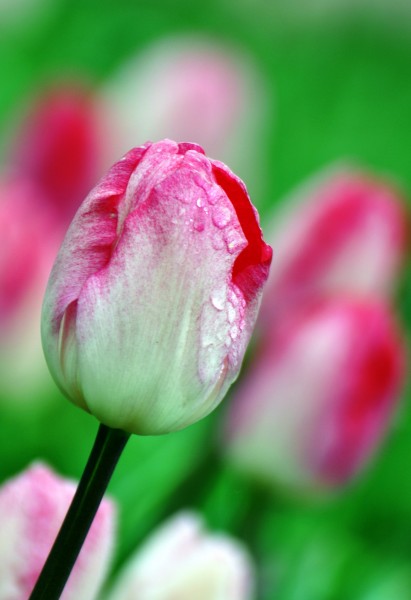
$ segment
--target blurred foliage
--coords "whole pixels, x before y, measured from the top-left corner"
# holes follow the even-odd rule
[[[332,162],[350,159],[399,181],[409,202],[411,190],[410,145],[411,133],[411,20],[386,18],[382,7],[375,18],[371,10],[344,10],[332,18],[318,10],[315,19],[295,18],[282,3],[238,3],[214,0],[204,3],[164,0],[137,2],[130,0],[57,0],[31,7],[31,19],[3,18],[0,24],[0,123],[4,156],[12,127],[27,99],[47,81],[79,75],[96,85],[104,81],[127,56],[145,47],[150,41],[171,33],[195,31],[230,42],[250,54],[263,73],[274,101],[262,144],[269,163],[265,197],[253,198],[265,221],[276,203],[302,180]],[[118,565],[164,516],[188,505],[203,510],[211,527],[222,528],[245,540],[254,555],[260,577],[260,600],[411,600],[411,476],[408,467],[411,456],[411,416],[409,387],[386,443],[365,474],[348,489],[320,502],[273,496],[231,470],[220,458],[221,433],[218,425],[225,407],[200,423],[179,433],[159,438],[132,438],[109,488],[120,507]],[[57,392],[40,408],[0,406],[1,479],[5,479],[36,459],[44,459],[65,475],[79,478],[97,427],[95,420],[64,401]],[[399,292],[402,319],[409,336],[411,323],[410,308],[411,279],[408,271]],[[390,14],[389,0],[384,9]]]

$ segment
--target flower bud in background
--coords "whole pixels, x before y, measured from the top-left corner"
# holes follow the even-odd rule
[[[131,558],[119,576],[110,595],[108,600],[173,600],[241,600],[251,600],[253,596],[253,570],[250,558],[246,550],[238,541],[221,534],[212,534],[205,531],[203,522],[199,516],[189,513],[181,513],[165,524],[155,533],[135,556]]]
[[[0,181],[0,231],[2,243],[0,259],[0,394],[3,400],[30,400],[36,385],[48,380],[47,368],[41,350],[41,341],[39,327],[42,299],[51,267],[56,254],[60,240],[53,215],[44,202],[44,197],[41,191],[29,181],[4,176]]]
[[[21,474],[5,483],[0,489],[0,526],[2,532],[0,546],[0,598],[6,600],[22,600],[29,597],[57,534],[74,494],[76,487],[75,483],[59,477],[44,465],[38,463],[33,465]],[[114,508],[110,501],[103,500],[97,514],[75,567],[61,596],[62,600],[92,600],[96,598],[107,572],[113,548],[114,528]]]
[[[97,115],[92,98],[79,83],[55,87],[41,95],[20,127],[6,170],[0,182],[0,231],[2,242],[0,265],[0,394],[2,401],[37,401],[40,396],[44,402],[49,396],[44,390],[44,386],[49,380],[45,362],[42,356],[39,326],[42,299],[52,265],[67,227],[82,199],[96,179],[98,167],[101,163]]]
[[[406,224],[405,209],[397,192],[386,184],[362,172],[353,170],[339,170],[300,191],[300,201],[288,203],[291,207],[282,218],[276,218],[275,228],[271,233],[271,240],[276,251],[276,260],[271,272],[262,308],[262,318],[266,323],[278,318],[284,311],[328,294],[353,293],[365,296],[387,297],[395,286],[406,247]]]
[[[226,450],[232,460],[239,468],[271,483],[311,490],[342,485],[355,476],[379,444],[398,401],[404,377],[404,350],[391,314],[381,304],[367,300],[341,298],[325,301],[290,315],[281,328],[266,332],[265,344],[235,394],[228,414]]]
[[[249,57],[235,48],[200,35],[186,35],[161,39],[124,64],[101,91],[102,120],[108,128],[106,135],[110,142],[107,146],[107,166],[135,145],[135,139],[159,139],[168,138],[195,142],[203,146],[209,156],[216,157],[225,162],[246,181],[253,194],[257,195],[264,180],[265,155],[261,141],[265,134],[268,118],[273,114],[273,103],[268,101],[268,94],[264,80],[257,67]]]
[[[77,83],[57,85],[43,92],[33,104],[21,126],[10,161],[19,174],[30,180],[38,186],[66,228],[78,208],[81,201],[101,174],[102,139],[95,101],[91,93],[83,86]]]
[[[257,314],[262,287],[267,277],[271,258],[271,248],[263,242],[257,214],[250,201],[244,184],[222,163],[208,159],[199,146],[166,140],[134,149],[112,168],[82,204],[70,227],[51,274],[43,305],[42,328],[43,347],[50,370],[57,384],[74,403],[87,410],[107,426],[138,434],[158,434],[180,429],[207,415],[223,398],[229,386],[238,374]]]

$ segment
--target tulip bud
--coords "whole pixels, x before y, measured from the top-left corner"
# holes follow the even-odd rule
[[[237,375],[256,318],[262,287],[267,277],[272,249],[263,242],[257,214],[250,201],[243,183],[223,164],[205,157],[200,146],[165,141],[133,149],[113,167],[82,204],[70,227],[51,274],[43,305],[42,328],[43,347],[50,370],[57,384],[73,402],[91,413],[107,426],[141,434],[158,434],[180,429],[207,415],[221,400]]]
[[[10,600],[21,600],[28,597],[34,586],[60,527],[76,489],[75,484],[56,475],[44,465],[34,464],[22,474],[6,482],[0,489],[0,524],[2,532],[0,548],[0,598]],[[113,547],[114,527],[114,516],[111,502],[104,500],[99,509],[79,558],[62,595],[62,600],[91,600],[96,598],[107,572]]]
[[[269,482],[310,489],[343,485],[358,472],[379,444],[399,397],[404,374],[404,358],[403,347],[391,315],[381,304],[365,300],[339,298],[333,301],[324,301],[291,316],[279,331],[266,332],[265,342],[233,399],[228,417],[228,454],[240,468]]]
[[[99,164],[101,153],[100,127],[93,97],[86,89],[76,83],[56,86],[42,95],[32,107],[19,133],[11,161],[22,175],[36,184],[49,201],[51,208],[55,211],[66,226],[74,215],[82,199],[88,192],[99,174]]]
[[[220,534],[210,534],[204,531],[202,520],[195,514],[183,513],[172,519],[155,533],[135,556],[131,558],[119,576],[110,595],[108,600],[170,600],[175,598],[179,600],[249,600],[253,597],[253,571],[251,561],[246,551],[238,541]]]
[[[406,248],[406,224],[405,211],[400,198],[394,189],[368,175],[357,171],[343,170],[333,173],[309,189],[305,188],[300,192],[300,202],[288,203],[291,207],[282,219],[277,217],[275,228],[271,235],[277,258],[270,274],[268,288],[262,308],[262,317],[266,322],[281,315],[293,305],[303,304],[327,294],[354,293],[364,296],[387,297],[395,285]]]
[[[108,164],[132,147],[137,139],[159,139],[166,138],[195,141],[206,149],[209,156],[218,156],[256,188],[265,178],[261,172],[265,157],[262,151],[261,139],[266,129],[268,107],[270,116],[273,112],[273,103],[268,101],[263,78],[249,57],[235,48],[198,35],[180,35],[160,39],[124,63],[103,88],[99,97],[110,144],[105,146]]]

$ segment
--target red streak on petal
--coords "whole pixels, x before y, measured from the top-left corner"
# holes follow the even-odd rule
[[[272,249],[262,240],[262,232],[252,205],[245,189],[239,181],[218,165],[213,164],[213,173],[217,184],[222,188],[233,205],[237,215],[240,225],[247,240],[248,244],[238,256],[234,264],[232,275],[233,281],[242,291],[247,302],[251,301],[268,276],[268,272],[272,257]]]

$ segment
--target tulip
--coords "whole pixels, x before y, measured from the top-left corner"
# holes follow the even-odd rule
[[[206,600],[250,600],[253,596],[253,570],[249,554],[238,541],[221,534],[211,534],[205,531],[203,522],[199,516],[189,513],[182,513],[172,519],[153,534],[140,551],[130,559],[119,576],[110,595],[108,600],[132,600],[137,597],[141,600]]]
[[[20,475],[8,481],[0,489],[0,525],[2,531],[0,549],[0,599],[5,600],[22,600],[28,598],[53,542],[75,491],[75,484],[58,476],[43,464],[36,463]],[[101,505],[78,560],[62,596],[62,600],[91,600],[96,598],[106,574],[113,548],[114,524],[114,515],[112,503],[105,499]]]
[[[134,148],[113,167],[81,205],[69,229],[51,274],[43,305],[42,336],[45,356],[55,381],[72,402],[88,411],[109,427],[139,434],[158,434],[180,429],[207,415],[221,400],[237,375],[256,317],[263,285],[267,277],[272,249],[263,242],[257,214],[250,201],[243,183],[222,163],[207,158],[199,146],[165,141]]]
[[[206,149],[208,155],[217,157],[228,164],[252,185],[253,193],[264,180],[264,157],[261,141],[266,128],[267,117],[273,113],[273,103],[268,101],[264,79],[250,58],[235,48],[198,35],[181,35],[161,39],[126,61],[105,85],[99,95],[102,113],[101,121],[105,123],[110,144],[106,146],[107,164],[111,164],[114,159],[133,147],[136,139],[159,139],[166,138],[195,141]]]
[[[41,350],[39,327],[42,299],[51,267],[58,248],[59,238],[53,215],[44,202],[44,197],[40,190],[28,180],[3,177],[0,181],[0,228],[2,248],[0,255],[0,373],[2,399],[29,399],[38,383],[48,381],[47,369]]]
[[[56,85],[45,92],[34,102],[21,126],[10,161],[12,167],[16,169],[18,175],[22,175],[38,186],[65,229],[74,215],[82,199],[93,185],[100,173],[101,149],[102,144],[99,119],[95,100],[90,92],[79,83]]]
[[[329,294],[354,293],[363,296],[386,298],[393,291],[406,250],[406,225],[405,210],[398,193],[386,184],[362,172],[353,170],[339,170],[311,185],[302,189],[299,202],[290,202],[291,209],[281,218],[276,217],[276,224],[271,233],[271,239],[276,250],[276,260],[271,272],[262,309],[262,318],[265,323],[276,320],[293,306],[297,306]]]
[[[379,445],[398,401],[404,377],[404,349],[391,314],[383,305],[374,301],[340,297],[333,300],[324,300],[290,315],[281,328],[267,331],[265,340],[246,377],[238,388],[230,407],[227,426],[227,452],[233,462],[241,469],[271,484],[280,484],[298,489],[317,490],[335,487],[346,483],[358,473]]]

